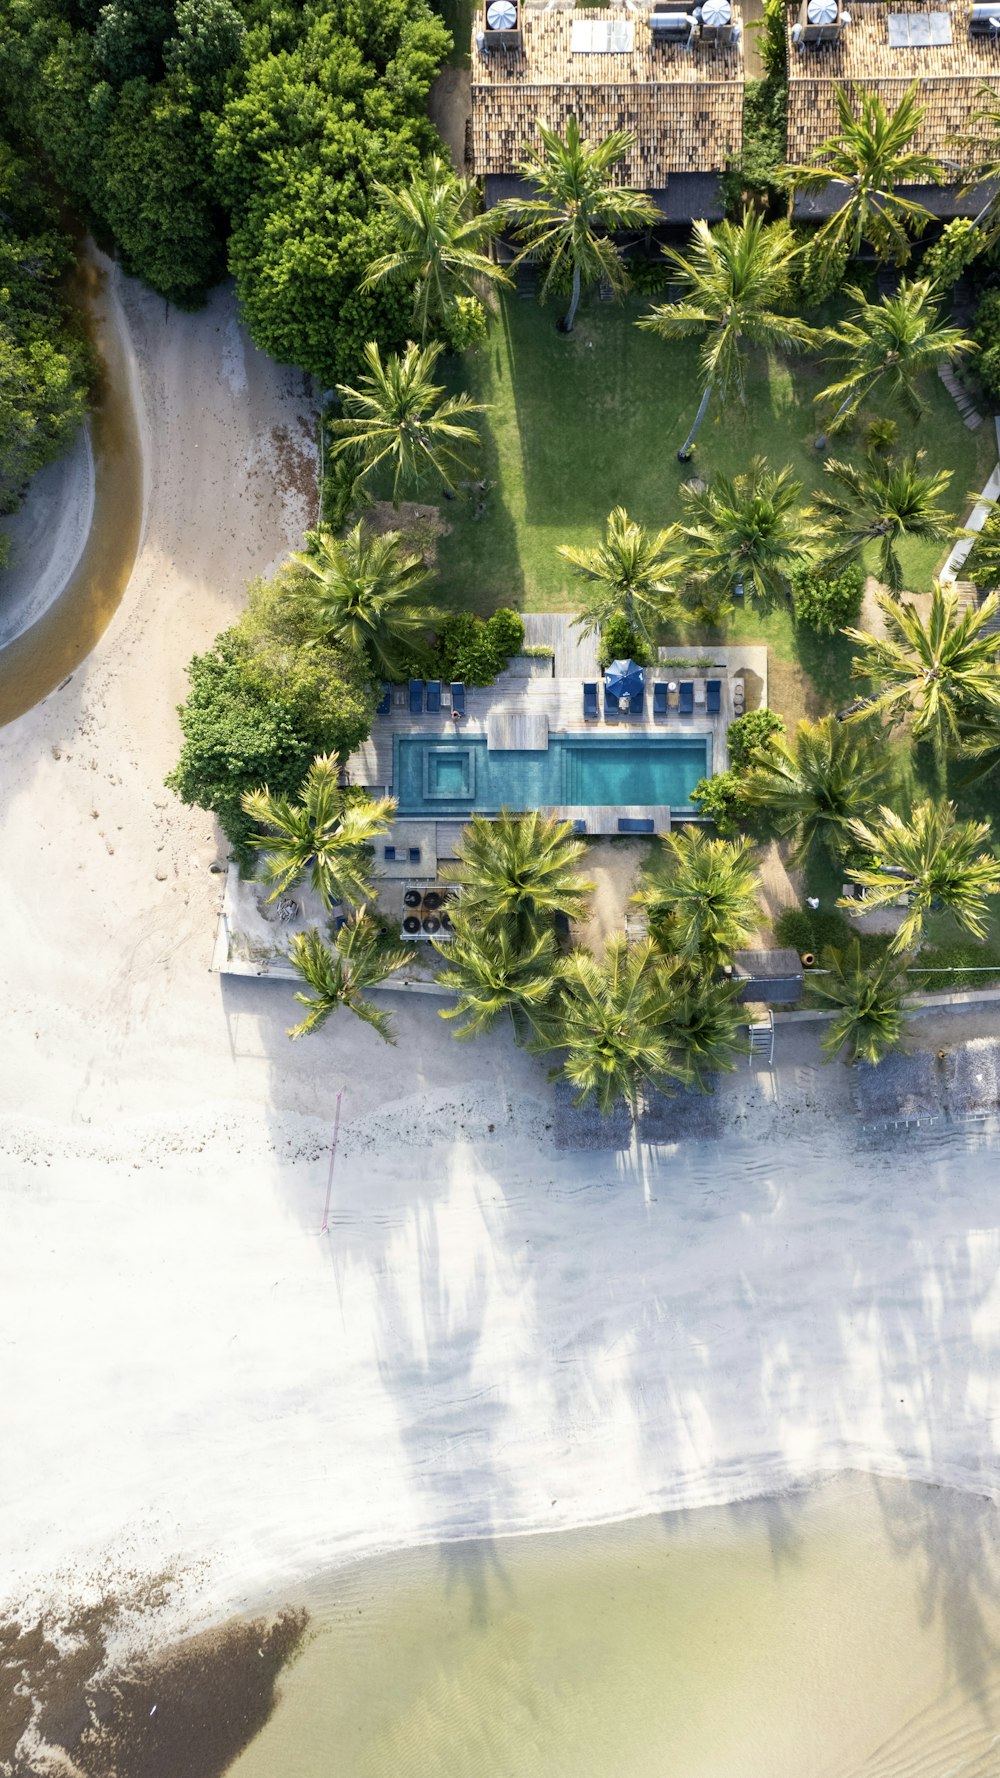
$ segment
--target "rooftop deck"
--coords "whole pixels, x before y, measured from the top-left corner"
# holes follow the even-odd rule
[[[969,5],[952,0],[934,0],[930,7],[915,0],[894,0],[889,4],[857,0],[850,7],[851,21],[834,42],[795,48],[791,33],[801,14],[798,4],[789,6],[786,13],[788,52],[788,159],[796,164],[805,160],[838,129],[834,93],[839,84],[850,92],[853,82],[880,95],[890,110],[896,106],[916,79],[920,84],[918,99],[926,111],[915,140],[916,150],[955,160],[949,137],[968,128],[983,83],[1000,84],[1000,42],[994,36],[969,34]],[[917,45],[904,41],[907,28],[894,24],[890,43],[890,21],[906,17],[936,22],[933,34],[948,40]]]
[[[472,41],[472,168],[476,175],[512,174],[523,158],[525,143],[537,144],[537,122],[562,132],[570,115],[577,117],[583,136],[596,141],[615,128],[633,130],[637,142],[616,171],[620,183],[648,190],[666,187],[669,174],[718,171],[741,152],[744,64],[742,44],[696,42],[690,47],[654,43],[646,9],[604,10],[526,4],[520,14],[521,47],[481,52],[475,40],[483,22],[477,18]],[[623,49],[606,53],[579,48],[587,22],[606,31],[610,20],[620,27]],[[733,6],[733,19],[740,22],[740,10]]]

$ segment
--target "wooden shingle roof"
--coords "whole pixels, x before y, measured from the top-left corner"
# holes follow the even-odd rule
[[[968,24],[970,5],[952,0],[934,0],[929,7],[911,0],[850,0],[851,21],[835,43],[809,46],[797,51],[790,33],[800,14],[797,4],[787,8],[788,56],[788,160],[799,165],[838,129],[834,93],[839,84],[850,94],[853,83],[878,93],[890,111],[896,107],[916,78],[920,81],[918,101],[926,110],[914,144],[916,150],[955,160],[955,149],[948,146],[948,137],[968,129],[971,115],[978,108],[980,88],[988,82],[1000,92],[1000,44],[990,36],[970,36]],[[889,46],[888,15],[948,13],[951,24],[951,42],[920,47]]]
[[[537,122],[562,132],[570,115],[577,117],[583,137],[594,142],[616,128],[635,132],[636,146],[617,169],[617,182],[645,190],[665,186],[670,173],[720,171],[741,152],[744,73],[742,45],[697,44],[690,49],[653,43],[646,13],[629,13],[634,25],[634,48],[624,53],[573,53],[571,38],[573,21],[609,19],[607,10],[543,9],[526,4],[521,10],[522,48],[483,55],[472,41],[472,162],[477,176],[513,173],[523,157],[525,143],[538,146]]]

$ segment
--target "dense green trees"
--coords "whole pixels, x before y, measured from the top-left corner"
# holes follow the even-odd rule
[[[0,0],[0,97],[19,128],[35,138],[73,204],[115,238],[128,267],[177,304],[197,304],[228,264],[236,274],[242,306],[256,342],[280,361],[300,364],[328,386],[354,368],[366,338],[402,345],[411,308],[410,292],[401,286],[363,293],[359,287],[372,260],[392,246],[390,221],[375,190],[405,185],[438,143],[425,111],[426,94],[451,39],[425,0],[320,0],[315,6],[264,8],[252,0],[48,0]]]
[[[83,341],[71,325],[59,293],[58,280],[70,259],[70,243],[59,227],[55,212],[23,161],[0,140],[0,514],[14,511],[31,475],[61,453],[84,416],[90,357]],[[0,537],[0,562],[6,541]]]
[[[249,607],[237,624],[219,636],[211,650],[193,660],[188,670],[192,690],[178,712],[184,741],[179,762],[166,781],[185,802],[214,811],[233,846],[243,851],[254,828],[242,805],[243,794],[267,786],[274,797],[295,797],[314,759],[319,754],[347,755],[369,733],[375,705],[369,664],[360,653],[313,641],[301,627],[296,595],[300,570],[287,568],[273,581],[251,587]]]

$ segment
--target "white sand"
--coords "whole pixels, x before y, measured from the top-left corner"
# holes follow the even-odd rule
[[[545,1528],[752,1493],[850,1464],[994,1491],[1000,1415],[996,1152],[905,1150],[873,1160],[850,1153],[843,1074],[819,1069],[807,1027],[788,1032],[776,1090],[744,1073],[730,1093],[726,1144],[629,1160],[553,1153],[545,1069],[499,1037],[470,1049],[452,1042],[428,1001],[393,1001],[399,1048],[344,1019],[311,1043],[289,1046],[290,993],[276,982],[219,982],[207,969],[221,882],[207,868],[220,852],[209,818],[179,808],[161,785],[175,754],[184,662],[236,611],[247,578],[276,564],[306,523],[311,412],[297,375],[274,367],[245,345],[226,293],[195,318],[129,288],[126,302],[144,381],[149,498],[143,546],[125,601],[95,653],[64,691],[5,731],[0,815],[4,1190],[0,1282],[4,1462],[0,1471],[0,1568],[7,1593],[167,1563],[187,1576],[201,1609],[223,1609],[349,1553],[482,1530]],[[345,1122],[328,1236],[319,1236],[334,1097],[343,1085]]]

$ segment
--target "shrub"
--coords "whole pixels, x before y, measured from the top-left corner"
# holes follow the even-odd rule
[[[638,665],[648,665],[651,659],[651,650],[644,640],[639,636],[624,614],[619,613],[610,619],[602,628],[599,653],[600,666],[605,667],[612,661],[632,658]]]
[[[820,246],[814,236],[808,240],[799,263],[797,297],[802,306],[808,309],[817,307],[842,288],[848,270],[849,258],[847,249],[831,251],[826,245]]]
[[[920,265],[920,275],[929,278],[942,289],[948,289],[954,284],[979,251],[983,240],[982,234],[971,218],[957,217],[947,223],[940,236],[927,248]]]
[[[976,370],[984,391],[991,400],[1000,402],[1000,341],[982,351],[976,361]]]
[[[518,613],[508,608],[500,608],[486,621],[468,612],[460,612],[445,620],[439,632],[434,658],[435,669],[444,680],[460,680],[472,686],[488,686],[507,665],[511,655],[520,652],[524,637],[524,625]]]
[[[795,908],[788,908],[774,922],[774,934],[779,944],[793,949],[800,955],[811,953],[818,956],[826,946],[842,950],[855,935],[846,918],[840,912]]]
[[[738,772],[751,764],[761,751],[767,748],[773,735],[785,733],[785,721],[776,713],[765,707],[744,714],[729,725],[727,738],[732,767]]]
[[[449,314],[443,330],[449,350],[456,353],[478,345],[486,338],[488,327],[488,318],[482,303],[474,296],[462,295],[457,298]]]
[[[823,635],[832,636],[847,626],[855,624],[860,616],[864,585],[864,573],[860,564],[850,564],[835,575],[824,575],[815,569],[803,568],[792,577],[792,596],[796,620]]]
[[[972,331],[976,342],[985,350],[1000,342],[1000,289],[993,288],[987,291],[979,303],[974,320]]]
[[[867,449],[875,454],[885,456],[891,454],[895,448],[898,440],[898,424],[894,419],[884,416],[878,416],[869,422],[865,431],[865,441]]]
[[[699,781],[690,794],[690,800],[697,805],[701,814],[711,819],[718,834],[725,837],[733,836],[739,829],[743,806],[738,774],[730,770]]]

